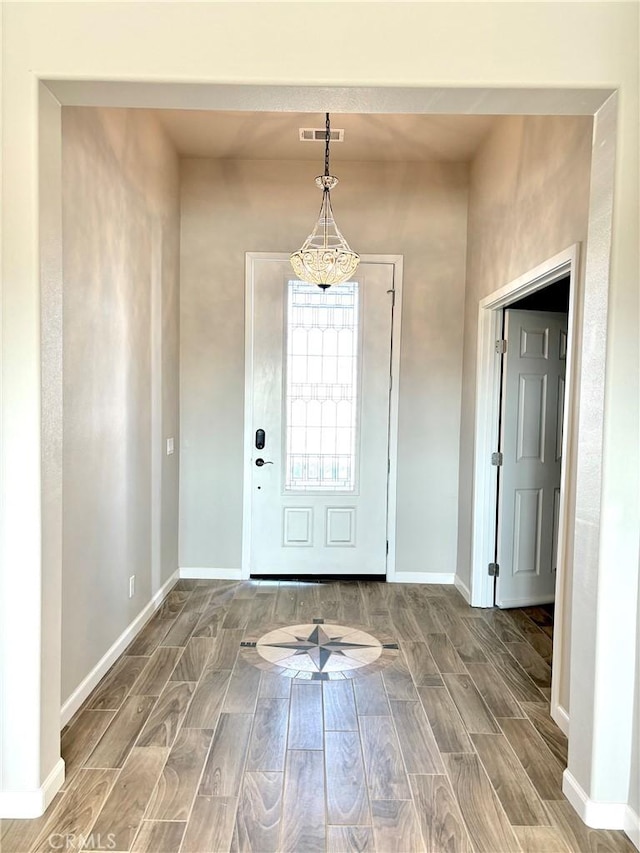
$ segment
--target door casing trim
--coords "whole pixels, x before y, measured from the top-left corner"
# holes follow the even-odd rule
[[[396,577],[395,555],[396,549],[396,515],[397,493],[399,388],[402,308],[403,255],[370,254],[360,256],[363,263],[391,264],[393,268],[393,288],[395,292],[392,315],[390,373],[391,377],[388,438],[389,470],[387,482],[387,530],[388,550],[386,568],[386,580],[393,581]],[[242,560],[241,579],[249,579],[251,572],[252,505],[251,496],[253,471],[252,454],[247,452],[252,445],[253,419],[252,391],[253,385],[253,316],[255,279],[254,268],[256,261],[263,260],[277,262],[288,261],[290,255],[283,253],[247,252],[245,256],[245,357],[244,422],[243,508],[242,531]]]
[[[492,607],[494,603],[494,579],[488,575],[487,566],[493,559],[496,532],[497,468],[491,465],[491,454],[498,446],[498,417],[500,401],[500,357],[496,354],[494,344],[501,336],[501,311],[507,305],[540,289],[569,274],[570,287],[564,418],[558,535],[558,554],[556,584],[556,612],[554,626],[554,666],[552,672],[551,701],[551,715],[563,731],[568,735],[568,714],[559,701],[564,598],[564,569],[570,537],[570,516],[568,498],[575,484],[575,461],[572,457],[572,429],[577,420],[578,392],[574,364],[579,351],[578,342],[577,306],[581,297],[579,266],[581,245],[576,243],[479,301],[476,385],[476,406],[474,436],[474,477],[472,513],[471,605],[477,607]]]

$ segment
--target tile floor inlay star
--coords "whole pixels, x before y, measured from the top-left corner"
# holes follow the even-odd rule
[[[317,680],[337,680],[367,674],[384,666],[397,654],[398,645],[385,636],[382,640],[359,628],[330,623],[325,623],[323,619],[314,619],[312,623],[308,623],[279,627],[257,637],[255,641],[245,640],[241,645],[241,649],[249,661],[255,665],[294,678]]]
[[[319,625],[300,625],[274,631],[262,637],[257,644],[257,651],[263,658],[284,667],[317,672],[342,671],[361,667],[376,660],[382,652],[382,644],[374,637],[361,631],[339,625]]]

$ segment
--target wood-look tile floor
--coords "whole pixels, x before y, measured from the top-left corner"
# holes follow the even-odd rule
[[[42,819],[0,822],[1,853],[108,850],[130,853],[206,853],[237,851],[292,853],[367,851],[382,853],[610,853],[636,850],[622,832],[592,830],[583,825],[561,792],[561,775],[566,762],[567,741],[548,715],[553,622],[548,607],[509,611],[470,609],[454,587],[360,583],[180,582],[63,731],[62,750],[68,772],[64,786]],[[315,620],[363,629],[373,636],[395,637],[398,648],[380,670],[333,680],[293,679],[256,666],[240,651],[243,640],[287,625],[313,624]]]

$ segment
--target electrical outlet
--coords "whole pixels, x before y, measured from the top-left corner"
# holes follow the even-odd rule
[[[174,452],[174,439],[175,438],[171,437],[166,439],[166,454],[171,456]]]
[[[129,598],[133,598],[133,597],[135,593],[135,575],[134,575],[129,578]]]

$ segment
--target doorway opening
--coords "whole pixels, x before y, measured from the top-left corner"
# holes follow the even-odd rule
[[[566,276],[502,308],[502,336],[500,340],[500,405],[498,417],[498,449],[492,461],[497,467],[497,484],[495,558],[492,569],[494,580],[494,604],[501,608],[527,607],[551,604],[555,601],[555,589],[561,480],[570,282]]]
[[[479,305],[478,330],[478,368],[477,372],[473,514],[473,550],[471,602],[474,606],[493,607],[496,602],[496,585],[501,575],[498,555],[509,554],[508,562],[514,558],[514,521],[518,513],[531,519],[529,531],[520,531],[515,553],[522,569],[529,560],[528,571],[515,572],[530,579],[541,576],[542,552],[538,547],[542,534],[542,498],[540,488],[505,484],[502,477],[502,497],[499,486],[500,441],[506,425],[503,401],[503,356],[505,323],[510,319],[516,334],[515,352],[518,358],[536,354],[535,347],[544,355],[544,347],[550,354],[552,345],[547,323],[537,323],[527,340],[527,330],[517,318],[553,316],[558,319],[553,337],[557,351],[564,339],[562,411],[551,434],[539,421],[528,428],[518,423],[517,412],[528,400],[531,411],[537,394],[539,415],[546,406],[548,378],[535,377],[535,371],[516,371],[514,412],[512,416],[512,455],[533,456],[533,445],[547,432],[544,454],[552,452],[562,460],[557,496],[554,484],[550,524],[552,541],[546,545],[548,555],[555,554],[555,569],[546,580],[552,592],[539,593],[535,605],[547,604],[554,599],[553,648],[557,653],[551,681],[551,715],[566,735],[568,728],[568,715],[560,700],[563,678],[561,654],[563,633],[570,617],[571,579],[563,568],[570,563],[570,536],[575,485],[572,475],[571,455],[575,453],[574,435],[577,413],[574,369],[576,341],[576,313],[578,278],[579,246],[575,244],[482,300]],[[503,515],[506,487],[510,488],[511,533],[501,539],[506,526]],[[535,311],[543,304],[563,308],[568,288],[566,311]],[[557,414],[560,372],[556,371],[555,410]],[[511,601],[512,608],[525,605],[526,599],[517,602],[515,594]],[[566,335],[562,339],[561,330],[563,316],[566,320]],[[543,292],[554,285],[553,297]],[[520,488],[522,492],[516,502],[515,492]]]
[[[364,256],[352,282],[324,291],[295,279],[286,255],[247,252],[246,303],[245,420],[243,543],[242,576],[316,579],[374,577],[379,580],[394,575],[398,399],[398,381],[402,294],[401,258],[397,256]]]
[[[590,222],[596,221],[603,209],[605,213],[610,210],[610,190],[611,180],[609,162],[613,162],[613,156],[610,152],[615,151],[615,145],[609,145],[605,148],[600,144],[600,140],[605,134],[605,129],[600,129],[598,134],[594,135],[594,158],[592,168],[592,177],[595,178],[596,191],[594,195],[595,200],[590,211]],[[588,273],[586,280],[586,291],[602,293],[606,305],[606,290],[608,283],[608,266],[605,262],[609,256],[609,245],[607,236],[594,248],[587,267]],[[53,670],[55,675],[55,668],[59,666],[59,658],[55,638],[59,631],[60,618],[59,613],[59,605],[54,594],[43,599],[46,606],[42,622],[44,632],[43,637],[46,645],[50,639],[52,649],[51,656],[53,660]],[[55,554],[46,553],[44,560],[43,577],[55,586],[59,581],[60,569]],[[55,691],[51,691],[51,698],[45,697],[42,702],[42,716],[48,724],[51,719],[56,724],[58,711],[56,704]],[[308,105],[316,103],[319,97],[322,101],[322,108],[326,106],[326,92],[318,88],[308,93],[300,89],[301,97],[307,99],[303,102]],[[415,97],[421,99],[420,103],[426,105],[420,108],[424,111],[432,107],[435,101],[440,108],[442,102],[432,96],[425,97],[426,90],[415,89]],[[17,551],[23,547],[24,537],[23,525],[16,525],[11,544],[10,552]],[[494,97],[503,98],[501,110],[508,111],[504,106],[504,94],[498,89],[483,94],[482,109],[489,109],[494,102],[490,99]],[[517,111],[521,111],[527,108],[527,93],[520,88],[513,91],[510,96],[517,105]],[[602,89],[593,95],[594,101],[592,112],[597,112],[600,108],[604,98],[609,97],[609,93],[603,93]],[[478,95],[477,90],[469,90],[472,102],[467,108],[471,112],[478,108]],[[602,360],[604,348],[606,344],[606,334],[601,337],[601,344],[595,355],[591,353],[591,362],[597,357]],[[537,90],[528,97],[535,97],[535,109],[540,110],[541,97],[547,97],[546,93]],[[593,400],[589,399],[589,413],[595,409],[597,413],[602,408],[600,398]],[[585,100],[588,94],[588,90],[582,90],[578,93],[580,109],[586,109]],[[604,119],[611,115],[615,116],[615,97],[608,102],[614,106],[607,108]],[[368,98],[378,97],[383,98],[386,104],[389,98],[389,90],[385,89],[382,95],[368,93]],[[463,90],[451,90],[457,99],[458,106],[465,97]],[[91,95],[84,95],[92,103],[101,102],[98,94],[92,91]],[[600,278],[591,269],[601,262],[604,272]],[[350,91],[345,94],[341,91],[340,95],[332,95],[333,98],[340,97],[344,99],[353,97]],[[93,84],[85,81],[78,81],[77,85],[85,87],[91,90]],[[282,103],[283,96],[282,91],[284,87],[280,87],[277,96],[277,104]],[[599,459],[594,456],[594,466],[597,475],[600,469]],[[62,88],[76,84],[63,80],[58,82]],[[557,103],[557,91],[551,91],[552,104]],[[24,518],[35,519],[39,518],[36,513],[30,514],[24,513]],[[44,738],[45,744],[51,740],[47,731],[53,727],[49,725]],[[587,312],[586,321],[592,321],[594,311]],[[44,121],[44,131],[48,132],[50,122]],[[31,661],[36,659],[32,654],[29,660],[29,667],[34,668]],[[579,616],[590,602],[580,607]],[[67,103],[65,96],[61,95],[59,100],[63,103]],[[602,157],[606,158],[604,168],[598,168],[602,163]],[[584,620],[580,621],[576,618],[576,624],[583,624]],[[293,97],[287,89],[286,97]],[[604,127],[605,122],[601,121],[600,128]],[[615,140],[615,129],[611,132]],[[330,101],[331,109],[335,101]],[[511,111],[516,110],[516,106],[512,106]],[[611,141],[611,136],[607,136],[607,141]],[[37,522],[29,520],[29,525]],[[29,110],[31,107],[32,98],[29,102]],[[588,579],[592,574],[585,574]],[[21,738],[25,743],[28,738]],[[136,84],[126,84],[130,87]],[[595,563],[596,556],[592,559]],[[227,91],[228,87],[222,87]],[[132,100],[128,100],[129,106]],[[31,440],[31,432],[28,439]]]

